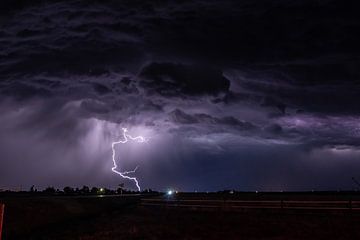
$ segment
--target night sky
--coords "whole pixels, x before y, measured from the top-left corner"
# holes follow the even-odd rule
[[[210,191],[233,189],[246,191],[351,190],[356,188],[351,178],[360,178],[360,22],[358,1],[245,0],[151,1],[35,1],[1,0],[0,8],[0,189],[28,189],[32,184],[39,188],[89,185],[116,188],[119,183],[125,183],[125,187],[135,189],[133,182],[123,180],[111,171],[111,143],[121,139],[124,126],[132,136],[141,135],[149,139],[146,143],[130,142],[116,147],[118,168],[128,170],[140,166],[135,174],[143,188],[162,190],[172,187],[184,191]]]

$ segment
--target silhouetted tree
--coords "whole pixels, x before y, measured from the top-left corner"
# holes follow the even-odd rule
[[[84,194],[89,194],[90,192],[90,190],[88,186],[83,186],[81,189],[81,193]]]
[[[68,186],[66,186],[66,188],[65,186],[63,190],[65,194],[70,194],[74,193],[74,189]]]
[[[48,187],[42,192],[50,194],[54,194],[56,191],[54,187]]]
[[[103,192],[106,194],[115,194],[116,192],[117,191],[113,190],[105,188]]]
[[[91,190],[92,195],[93,194],[97,194],[99,191],[100,190],[96,187],[92,187]]]

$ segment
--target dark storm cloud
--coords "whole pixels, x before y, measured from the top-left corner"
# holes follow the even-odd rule
[[[16,12],[3,23],[2,46],[1,57],[8,62],[17,64],[2,64],[1,71],[5,75],[20,74],[35,74],[39,73],[62,74],[66,73],[77,74],[97,75],[106,74],[111,67],[122,68],[130,65],[135,60],[141,59],[142,52],[138,37],[128,30],[131,26],[121,20],[119,14],[115,13],[108,7],[98,11],[94,6],[84,6],[80,3],[74,1],[68,4],[64,3],[56,3],[48,6],[43,4]]]
[[[162,95],[169,96],[178,96],[182,94],[194,95],[205,94],[216,94],[228,91],[230,84],[229,80],[224,77],[220,71],[210,67],[200,66],[192,66],[170,63],[152,63],[143,68],[139,76],[141,78],[140,85],[150,91],[154,91]]]
[[[106,86],[99,83],[93,83],[94,90],[99,94],[101,95],[104,94],[111,92],[111,90],[107,87]]]
[[[302,70],[297,73],[291,72],[287,67],[270,66],[271,70],[259,67],[249,70],[244,70],[236,73],[237,84],[242,88],[243,93],[230,93],[221,100],[228,102],[234,102],[244,100],[253,100],[258,102],[263,106],[272,106],[276,107],[284,114],[287,107],[295,108],[298,110],[303,111],[333,114],[360,114],[355,104],[360,101],[359,94],[360,87],[358,79],[360,78],[355,76],[351,77],[347,75],[350,71],[344,71],[343,66],[322,65],[323,70],[311,71],[313,67],[310,62],[305,65],[300,66]]]
[[[255,128],[257,127],[250,123],[245,121],[241,121],[235,117],[229,116],[224,117],[220,118],[214,117],[204,113],[199,113],[192,115],[186,113],[178,109],[176,109],[169,113],[169,115],[171,120],[176,123],[181,124],[201,124],[218,125],[216,126],[223,125],[232,127],[236,129],[247,130],[252,130],[257,129]]]
[[[41,87],[37,87],[23,83],[19,82],[21,83],[14,82],[16,83],[11,83],[10,85],[3,87],[2,92],[3,94],[12,96],[13,97],[20,99],[31,97],[35,95],[44,97],[51,96],[52,92],[46,89]]]
[[[323,172],[322,188],[327,181],[334,186],[348,186],[345,179],[338,182],[330,177],[333,171],[337,177],[350,169],[357,169],[360,143],[360,113],[357,105],[360,100],[359,35],[360,23],[357,10],[359,3],[355,1],[321,0],[317,1],[195,1],[53,1],[15,1],[1,1],[0,32],[0,109],[4,114],[0,117],[2,141],[0,155],[2,160],[0,168],[12,172],[27,166],[37,172],[25,180],[43,182],[36,177],[42,175],[41,166],[47,166],[55,176],[57,168],[76,184],[88,180],[112,184],[119,180],[108,176],[109,145],[119,134],[120,127],[129,127],[134,134],[150,134],[153,150],[143,147],[133,152],[141,154],[143,168],[139,174],[149,186],[164,187],[163,179],[190,190],[196,185],[203,189],[211,185],[216,188],[239,187],[240,181],[248,186],[261,186],[265,189],[280,189],[288,178],[290,188],[298,183],[305,189],[311,185],[311,181],[304,181],[308,172],[314,181],[316,173],[311,167]],[[16,184],[22,182],[2,173],[3,183]],[[19,144],[26,149],[27,161],[17,153]],[[322,157],[329,159],[330,169],[322,170]],[[132,167],[130,159],[135,161],[140,157],[129,156],[125,163]],[[301,162],[305,162],[307,173],[301,172]],[[54,184],[63,185],[60,174]],[[348,161],[348,166],[341,165],[341,159]],[[76,175],[78,169],[85,170],[81,175]],[[263,177],[257,181],[251,174]]]
[[[92,113],[96,113],[100,114],[107,113],[110,111],[108,105],[107,105],[104,103],[94,100],[86,100],[81,102],[81,108],[85,109],[87,111]]]

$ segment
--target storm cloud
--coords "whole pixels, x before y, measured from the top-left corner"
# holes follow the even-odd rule
[[[102,185],[115,188],[122,180],[111,172],[111,142],[121,137],[121,128],[126,126],[133,135],[141,134],[150,139],[145,145],[130,144],[119,149],[121,166],[128,170],[139,164],[138,176],[143,187],[162,190],[170,186],[185,190],[219,190],[230,188],[241,190],[305,190],[352,189],[351,176],[359,176],[360,126],[360,63],[358,3],[354,1],[321,0],[317,1],[195,1],[80,1],[16,1],[1,2],[0,35],[0,169],[0,188],[30,187],[33,183],[41,187],[73,185]],[[126,187],[133,188],[131,181],[126,183]]]

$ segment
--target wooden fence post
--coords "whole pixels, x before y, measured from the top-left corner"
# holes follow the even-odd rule
[[[0,240],[2,239],[2,232],[3,218],[5,205],[4,204],[0,204]]]

